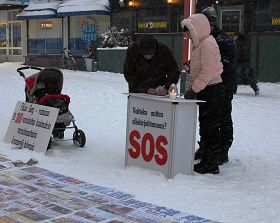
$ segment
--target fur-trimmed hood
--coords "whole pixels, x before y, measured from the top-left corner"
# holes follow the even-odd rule
[[[181,26],[182,28],[187,27],[187,28],[189,31],[189,36],[191,39],[193,43],[194,47],[197,47],[202,40],[209,36],[209,35],[211,31],[209,22],[206,16],[202,14],[196,14],[192,15],[186,19],[183,19],[181,22]]]

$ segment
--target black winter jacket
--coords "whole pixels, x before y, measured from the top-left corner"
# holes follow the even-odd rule
[[[215,38],[219,47],[221,55],[221,61],[223,64],[223,72],[221,76],[223,81],[223,83],[226,89],[232,92],[234,92],[236,88],[236,49],[234,41],[222,30],[220,30],[217,28],[215,28],[212,34]]]
[[[180,72],[176,62],[169,48],[165,45],[157,42],[156,52],[153,58],[149,60],[145,59],[140,53],[136,42],[127,48],[126,57],[124,65],[124,76],[129,86],[129,93],[146,93],[149,88],[155,88],[161,85],[168,89],[172,83],[178,84],[179,76]]]

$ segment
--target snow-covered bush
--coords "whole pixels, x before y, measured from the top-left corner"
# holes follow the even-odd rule
[[[133,42],[134,38],[134,34],[127,29],[118,29],[117,27],[113,26],[111,27],[109,27],[107,31],[105,33],[101,34],[101,38],[100,45],[99,47],[104,48],[123,47],[125,47],[129,45]]]

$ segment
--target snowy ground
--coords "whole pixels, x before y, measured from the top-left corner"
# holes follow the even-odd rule
[[[94,72],[96,73],[62,70],[65,75],[63,92],[71,97],[70,111],[74,114],[78,127],[86,132],[87,138],[87,143],[84,149],[74,147],[71,142],[58,143],[54,145],[53,149],[44,154],[23,150],[14,150],[2,140],[0,144],[0,154],[4,154],[13,159],[19,159],[26,161],[32,157],[39,161],[39,166],[62,174],[69,175],[94,184],[117,189],[135,195],[136,199],[178,210],[225,223],[246,223],[250,222],[267,223],[280,223],[280,181],[279,174],[280,164],[279,160],[280,154],[279,146],[280,142],[279,132],[280,120],[280,84],[260,83],[260,97],[255,97],[251,88],[247,86],[239,86],[238,92],[233,101],[233,112],[235,140],[230,153],[230,162],[222,167],[220,175],[202,175],[196,174],[189,176],[179,174],[173,179],[168,180],[160,173],[136,167],[124,168],[126,123],[126,96],[121,93],[127,92],[127,85],[122,75],[108,72]],[[1,63],[0,68],[0,86],[1,90],[0,103],[0,135],[3,139],[12,113],[17,101],[25,99],[23,79],[17,75],[16,69],[21,65],[16,63]]]

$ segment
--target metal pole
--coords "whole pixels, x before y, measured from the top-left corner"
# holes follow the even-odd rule
[[[190,56],[190,43],[188,38],[183,34],[183,41],[182,60],[182,64],[183,64],[189,60]],[[184,18],[188,18],[189,16],[195,12],[196,4],[196,0],[184,0]]]

